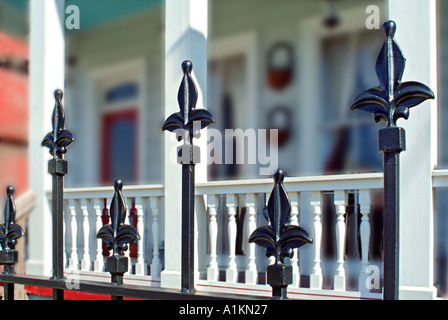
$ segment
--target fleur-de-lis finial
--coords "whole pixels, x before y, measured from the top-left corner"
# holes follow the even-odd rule
[[[124,224],[126,216],[127,208],[122,193],[123,183],[119,180],[114,180],[114,195],[111,202],[110,209],[111,224],[103,226],[97,233],[97,238],[100,238],[107,243],[108,250],[113,250],[113,255],[123,255],[123,252],[128,250],[128,243],[137,240],[141,240],[137,230],[133,226]]]
[[[407,120],[409,116],[409,108],[416,106],[428,99],[434,99],[434,94],[430,88],[425,85],[418,82],[401,82],[405,67],[406,60],[394,37],[396,30],[396,25],[394,21],[386,21],[383,26],[387,37],[378,57],[376,65],[376,72],[380,82],[380,86],[363,92],[354,100],[351,106],[352,109],[359,109],[374,114],[375,121],[386,120],[388,127],[396,127],[396,123],[398,119],[403,118]]]
[[[52,124],[53,130],[47,134],[43,140],[41,145],[49,148],[49,152],[55,159],[57,158],[62,159],[64,155],[67,151],[66,147],[70,145],[74,141],[72,133],[69,131],[64,129],[65,127],[65,116],[64,109],[62,104],[63,94],[62,90],[59,89],[54,92],[55,104],[52,117]]]
[[[210,124],[214,122],[212,115],[205,109],[195,109],[198,98],[198,92],[191,74],[193,67],[192,62],[187,60],[182,63],[182,69],[184,74],[178,94],[178,103],[180,108],[180,112],[175,113],[168,117],[165,122],[162,129],[172,132],[178,129],[182,129],[191,131],[195,122],[200,122],[200,129],[207,127]],[[183,137],[179,135],[180,140]]]
[[[6,189],[7,198],[4,210],[4,217],[5,223],[0,225],[0,243],[3,250],[14,250],[17,240],[25,234],[22,227],[15,223],[16,211],[15,205],[13,197],[14,192],[14,188],[12,186],[8,186]]]
[[[278,170],[274,175],[274,187],[271,193],[268,203],[267,208],[270,225],[257,228],[251,235],[249,239],[250,244],[253,242],[265,248],[267,257],[275,256],[275,266],[279,261],[283,264],[286,257],[293,258],[293,248],[298,248],[308,243],[313,243],[310,235],[301,227],[287,224],[290,218],[291,208],[290,201],[283,184],[285,174],[283,170]]]

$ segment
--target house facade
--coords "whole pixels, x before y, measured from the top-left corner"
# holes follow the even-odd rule
[[[288,289],[290,299],[381,299],[382,277],[382,157],[378,150],[378,131],[384,124],[374,122],[370,115],[350,110],[349,105],[360,92],[379,84],[374,65],[384,40],[383,22],[390,19],[397,23],[396,39],[407,59],[403,81],[417,81],[429,85],[437,98],[412,109],[409,120],[397,123],[406,129],[407,150],[401,154],[400,200],[400,298],[433,299],[444,296],[447,248],[445,189],[448,185],[447,156],[444,101],[446,29],[443,18],[448,12],[447,4],[433,0],[328,1],[214,0],[141,0],[124,3],[120,1],[31,1],[22,12],[29,17],[29,187],[38,194],[37,204],[29,214],[26,271],[31,274],[51,275],[51,179],[47,171],[48,151],[41,147],[42,138],[50,131],[55,89],[63,87],[66,127],[76,136],[65,157],[70,165],[65,181],[65,257],[67,277],[108,282],[109,276],[104,270],[105,249],[95,234],[107,220],[114,179],[123,179],[129,223],[134,225],[142,237],[128,252],[132,262],[131,272],[125,278],[126,283],[173,288],[180,288],[181,208],[181,167],[176,161],[176,148],[179,144],[172,134],[161,132],[163,121],[179,109],[177,97],[182,74],[181,61],[191,60],[199,95],[197,108],[207,108],[216,120],[196,141],[201,148],[201,163],[196,166],[196,281],[198,290],[271,296],[264,276],[269,262],[262,249],[246,242],[252,230],[267,223],[263,213],[272,187],[271,175],[280,167],[288,173],[284,184],[292,202],[291,224],[299,224],[311,233],[314,244],[301,248],[291,260],[294,270],[294,282]]]
[[[0,188],[4,190],[7,185],[14,185],[16,189],[17,195],[21,195],[28,190],[27,153],[28,127],[28,56],[29,50],[27,42],[25,26],[25,18],[21,11],[15,8],[11,8],[0,3],[0,41],[2,44],[0,51],[0,90],[2,113],[0,120],[0,168],[1,184]]]

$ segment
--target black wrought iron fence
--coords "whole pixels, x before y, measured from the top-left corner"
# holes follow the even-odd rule
[[[69,290],[109,295],[116,301],[128,297],[148,299],[266,299],[258,296],[205,292],[196,292],[194,281],[194,196],[195,184],[194,180],[195,166],[199,161],[199,147],[194,145],[194,138],[199,136],[199,131],[214,122],[212,116],[206,109],[195,109],[198,93],[191,75],[193,64],[187,60],[182,63],[183,77],[178,96],[180,111],[169,116],[162,129],[176,133],[178,140],[185,142],[178,150],[178,161],[182,166],[182,241],[181,290],[124,284],[124,275],[129,269],[129,258],[124,255],[129,243],[141,239],[135,227],[124,224],[127,208],[123,195],[123,183],[119,180],[114,180],[114,193],[110,207],[110,223],[98,230],[97,237],[106,242],[111,254],[106,260],[105,270],[111,274],[110,284],[90,281],[79,281],[76,287]],[[373,113],[376,121],[383,119],[387,121],[387,127],[379,131],[379,148],[384,154],[385,272],[384,299],[398,299],[398,223],[399,153],[405,149],[404,129],[396,126],[397,118],[409,118],[409,108],[435,97],[427,86],[414,82],[400,82],[404,70],[405,60],[394,38],[396,26],[392,20],[383,24],[387,37],[378,59],[376,69],[381,86],[363,92],[352,104],[352,108]],[[65,116],[62,102],[63,93],[58,89],[55,93],[55,103],[52,119],[53,130],[45,136],[41,146],[48,147],[53,158],[48,162],[48,173],[53,176],[52,200],[53,232],[53,274],[51,278],[14,273],[14,266],[17,262],[16,240],[24,235],[22,228],[15,223],[14,188],[7,187],[7,198],[4,211],[5,223],[0,226],[0,264],[4,265],[4,272],[0,275],[0,279],[4,284],[5,300],[14,300],[14,284],[53,288],[53,300],[64,300],[64,291],[68,289],[64,273],[63,257],[64,253],[63,222],[64,177],[68,172],[68,162],[63,158],[68,146],[74,142],[72,133],[65,129]],[[248,240],[265,248],[267,257],[274,257],[274,263],[267,267],[267,283],[272,286],[272,299],[279,300],[287,298],[287,286],[292,283],[292,266],[284,262],[286,257],[292,258],[293,249],[312,242],[310,235],[301,227],[288,224],[292,207],[283,184],[285,173],[279,169],[274,175],[274,186],[267,205],[269,225],[260,227],[253,232]]]
[[[70,290],[110,295],[112,300],[120,300],[126,297],[154,299],[263,299],[262,297],[208,292],[196,292],[194,282],[194,195],[195,185],[194,180],[195,166],[199,161],[199,148],[193,144],[193,139],[198,136],[198,131],[214,121],[211,115],[206,109],[195,109],[198,93],[191,75],[192,65],[190,61],[186,61],[181,64],[184,74],[181,84],[178,97],[180,112],[173,114],[166,121],[162,129],[175,132],[179,140],[184,140],[184,145],[179,149],[178,160],[182,167],[182,243],[181,290],[130,285],[124,283],[124,275],[129,269],[129,259],[124,253],[129,249],[129,243],[140,240],[140,236],[133,226],[124,224],[128,210],[123,195],[123,183],[118,179],[114,181],[114,193],[109,209],[110,223],[98,230],[97,237],[104,241],[112,254],[105,259],[105,271],[111,274],[110,284],[80,280],[76,287],[70,285]],[[14,274],[14,266],[17,262],[18,253],[15,249],[16,240],[24,235],[24,231],[15,222],[14,188],[8,186],[5,210],[5,224],[0,226],[0,263],[6,267],[0,278],[4,283],[5,300],[14,300],[14,284],[53,288],[53,300],[64,300],[64,291],[68,289],[64,271],[63,259],[64,251],[63,220],[64,177],[68,172],[68,163],[64,158],[68,146],[75,142],[72,133],[65,129],[65,116],[62,102],[63,93],[60,89],[54,92],[55,102],[52,118],[53,130],[45,136],[41,146],[48,147],[53,158],[48,162],[48,173],[53,176],[52,187],[52,222],[53,274],[51,278],[18,274]],[[292,249],[311,242],[310,236],[300,227],[284,225],[289,221],[291,207],[287,194],[283,186],[284,173],[280,170],[275,176],[275,184],[268,206],[271,226],[259,228],[249,240],[267,248],[267,255],[275,255],[276,262],[268,271],[268,282],[273,288],[273,299],[286,299],[286,286],[292,282],[292,267],[284,264],[284,258],[293,254]]]

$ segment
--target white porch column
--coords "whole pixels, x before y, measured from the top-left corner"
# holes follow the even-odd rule
[[[46,196],[46,192],[51,190],[51,178],[47,170],[47,163],[50,158],[47,148],[40,147],[44,136],[52,129],[51,119],[54,103],[54,89],[64,89],[64,70],[65,50],[64,27],[64,10],[65,0],[52,0],[42,1],[30,0],[30,73],[29,112],[29,188],[37,193],[37,204],[30,214],[28,238],[29,251],[29,257],[26,263],[27,274],[50,275],[52,268],[52,253],[51,249],[52,241],[52,227],[50,208]]]
[[[428,101],[416,107],[411,109],[409,121],[400,120],[397,124],[406,130],[406,151],[401,154],[400,183],[400,281],[400,299],[435,299],[436,293],[433,283],[434,274],[433,263],[434,240],[433,223],[433,194],[431,172],[436,165],[437,157],[437,99]],[[396,39],[402,50],[407,60],[403,81],[416,81],[421,82],[429,86],[437,96],[436,1],[432,0],[388,0],[389,18],[397,23]]]
[[[165,42],[165,118],[179,111],[177,96],[182,77],[181,63],[185,60],[190,60],[193,64],[193,74],[199,93],[197,108],[205,108],[207,99],[207,46],[208,24],[208,0],[165,0],[165,27],[166,31]],[[181,262],[181,176],[181,165],[176,162],[176,148],[178,144],[174,133],[166,132],[164,145],[165,149],[164,154],[164,177],[165,195],[164,199],[165,217],[165,235],[180,235],[175,237],[165,236],[165,267],[161,274],[161,287],[180,288]],[[196,165],[196,182],[206,181],[206,130],[201,130],[202,138],[194,142],[201,147],[201,164]]]

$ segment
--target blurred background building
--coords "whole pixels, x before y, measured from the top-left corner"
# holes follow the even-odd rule
[[[18,195],[23,194],[28,188],[28,157],[27,153],[28,133],[28,64],[29,60],[28,35],[28,25],[25,2],[20,3],[9,1],[1,1],[0,6],[0,102],[2,112],[0,116],[0,188],[5,191],[6,185],[14,185]]]

